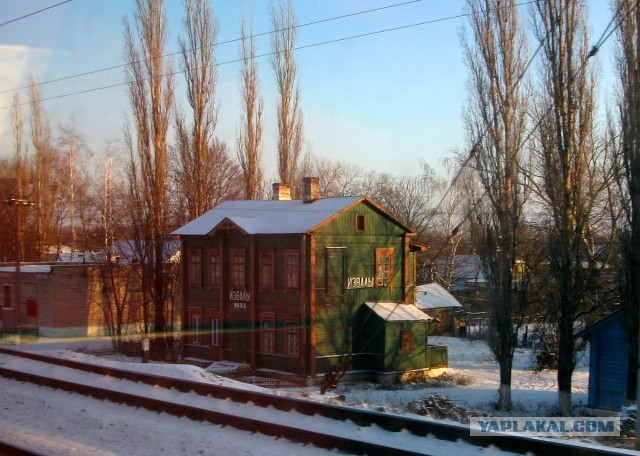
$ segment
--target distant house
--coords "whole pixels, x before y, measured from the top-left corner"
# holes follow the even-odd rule
[[[19,286],[20,306],[16,305],[16,267],[12,264],[0,268],[0,285],[2,289],[2,310],[0,316],[0,331],[14,331],[18,328],[45,337],[83,337],[109,334],[114,329],[120,334],[137,334],[143,321],[141,263],[140,255],[144,250],[144,244],[137,247],[133,241],[117,241],[111,250],[111,262],[107,262],[107,254],[102,252],[80,255],[62,251],[53,262],[24,264],[20,267]],[[166,263],[172,263],[177,266],[168,270],[167,275],[178,269],[180,254],[180,241],[170,241],[165,244],[164,254]],[[179,297],[172,303],[179,311],[180,303]],[[170,292],[174,291],[170,282],[167,287]],[[72,261],[63,262],[64,258]]]
[[[483,270],[480,256],[475,254],[469,255],[456,255],[445,259],[438,263],[438,275],[451,283],[451,291],[458,293],[466,292],[474,289],[486,287],[488,281]]]
[[[456,310],[462,309],[462,305],[443,287],[437,283],[433,282],[428,284],[418,285],[415,290],[415,303],[417,308],[421,310],[434,319],[430,324],[430,334],[434,335],[457,334],[457,322],[455,316]]]
[[[302,200],[290,200],[288,185],[274,184],[273,200],[264,201],[227,201],[175,231],[182,241],[184,310],[183,319],[187,336],[183,342],[184,357],[188,359],[245,363],[255,369],[274,370],[310,379],[337,371],[396,369],[388,364],[370,361],[388,357],[422,359],[426,342],[421,333],[426,323],[423,314],[414,312],[415,255],[422,248],[411,241],[416,234],[368,197],[317,198],[318,178],[304,178]],[[362,342],[361,331],[371,331],[370,323],[359,309],[366,303],[393,303],[397,313],[408,317],[407,327],[402,334],[387,331],[389,325],[398,322],[376,316],[378,331],[389,335],[383,346]],[[421,362],[410,367],[427,370],[427,366]],[[408,344],[412,333],[414,344]]]
[[[14,331],[18,328],[45,337],[79,337],[108,335],[109,316],[106,300],[108,285],[103,278],[99,264],[43,264],[26,264],[21,266],[19,279],[20,293],[20,303],[16,306],[15,297],[15,266],[0,267],[0,285],[3,289],[1,323],[0,328],[4,331]],[[119,274],[113,282],[122,287],[125,275]]]
[[[599,409],[619,410],[624,405],[627,385],[628,365],[628,347],[626,337],[623,329],[621,312],[618,311],[602,319],[596,323],[578,333],[576,337],[588,338],[590,342],[588,406],[592,408]]]

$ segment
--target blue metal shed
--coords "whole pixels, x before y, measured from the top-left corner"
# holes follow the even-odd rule
[[[576,336],[590,339],[589,389],[588,398],[588,405],[592,408],[618,410],[624,405],[626,392],[628,369],[628,349],[626,336],[623,330],[621,312],[615,312],[580,332]]]

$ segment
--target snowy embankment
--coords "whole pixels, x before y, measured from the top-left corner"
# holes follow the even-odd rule
[[[75,454],[85,454],[89,448],[98,450],[96,454],[119,454],[125,447],[133,454],[156,454],[163,452],[182,454],[202,453],[245,454],[254,442],[260,450],[252,454],[280,454],[300,451],[302,446],[264,436],[244,434],[235,430],[168,416],[51,391],[26,384],[17,387],[10,381],[0,380],[0,396],[6,398],[4,417],[0,417],[0,425],[12,435],[26,442],[41,441],[67,449],[77,443]],[[447,381],[424,384],[409,384],[402,387],[382,388],[375,384],[342,382],[335,391],[322,396],[317,387],[272,390],[274,394],[380,409],[396,413],[407,413],[413,403],[430,395],[437,394],[451,398],[457,405],[479,413],[496,414],[493,407],[497,394],[499,371],[485,342],[433,336],[429,342],[449,345],[449,373]],[[37,344],[26,344],[20,349],[44,351],[55,356],[189,380],[267,392],[272,391],[215,375],[193,365],[143,364],[138,360],[116,355],[98,357],[73,351],[79,348],[89,351],[95,348],[85,341],[77,343],[62,342],[56,345],[46,345],[42,340]],[[544,416],[554,413],[556,399],[556,380],[554,371],[533,372],[532,350],[517,350],[514,361],[513,382],[514,416]],[[582,359],[574,376],[574,405],[586,404],[588,380],[587,360]],[[411,442],[416,436],[403,435],[410,447],[419,447],[429,442],[430,451],[444,454],[453,451],[446,443],[427,439]],[[126,381],[104,378],[119,390],[141,388]],[[372,431],[353,428],[352,433],[373,432],[368,438],[386,438]],[[303,451],[310,454],[324,451],[307,447]],[[151,388],[153,394],[168,395],[179,394],[158,391]],[[458,443],[456,453],[466,447]],[[288,420],[299,421],[296,417],[289,416]],[[471,448],[461,453],[479,451]],[[343,423],[339,430],[346,430]]]
[[[434,393],[449,397],[459,406],[477,411],[495,414],[494,406],[499,385],[499,366],[493,359],[490,350],[485,341],[433,336],[428,339],[431,344],[448,345],[449,359],[448,381],[425,384],[411,384],[401,387],[383,388],[377,384],[341,382],[336,390],[321,396],[318,387],[279,389],[276,394],[333,402],[338,398],[348,405],[381,408],[398,413],[406,412],[412,402]],[[76,342],[62,341],[48,344],[46,339],[41,339],[40,343],[23,345],[24,350],[43,350],[52,355],[82,361],[97,362],[122,369],[128,369],[191,380],[245,388],[264,389],[218,376],[192,365],[142,364],[139,359],[115,355],[99,358],[74,351],[78,349],[89,352],[103,348],[109,348],[109,341],[89,342],[82,340]],[[513,416],[544,416],[554,414],[557,398],[556,371],[546,370],[539,372],[533,371],[534,355],[531,348],[520,348],[515,351],[512,379],[512,392],[514,407]],[[586,404],[588,388],[588,352],[581,352],[573,378],[573,403],[578,408]]]

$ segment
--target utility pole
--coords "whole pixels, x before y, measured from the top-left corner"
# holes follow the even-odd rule
[[[16,336],[15,343],[18,349],[20,346],[21,312],[20,279],[21,253],[22,235],[21,208],[31,206],[34,204],[24,199],[8,199],[3,202],[8,206],[15,206],[16,214],[16,254],[15,263],[14,294],[15,298],[14,309],[14,324]]]

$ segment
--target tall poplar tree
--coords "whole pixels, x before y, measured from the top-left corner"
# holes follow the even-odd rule
[[[590,191],[590,166],[595,163],[594,119],[595,113],[595,78],[587,63],[589,52],[585,0],[536,0],[536,35],[542,44],[542,87],[534,118],[537,124],[535,149],[541,182],[541,195],[550,218],[548,240],[549,269],[548,312],[556,325],[558,337],[557,370],[559,408],[562,415],[569,416],[572,410],[571,394],[572,376],[575,366],[574,324],[579,313],[589,306],[593,292],[595,255],[589,240],[592,236],[590,224],[593,195]]]
[[[617,56],[617,66],[619,82],[618,104],[619,122],[619,147],[615,149],[616,153],[615,162],[618,166],[617,171],[617,182],[621,189],[621,204],[623,219],[619,228],[624,263],[620,269],[622,274],[622,287],[621,298],[625,325],[630,343],[630,369],[637,369],[640,365],[638,358],[638,330],[640,314],[640,8],[636,0],[615,0],[615,21],[618,25],[619,46]],[[631,378],[636,378],[636,382],[630,382],[627,388],[629,397],[639,397],[636,389],[639,376],[635,371]],[[636,434],[640,439],[640,420],[637,420]]]
[[[177,193],[185,210],[183,223],[196,218],[212,207],[216,188],[224,177],[220,176],[223,162],[228,161],[225,146],[214,139],[217,120],[216,93],[217,72],[214,56],[218,27],[211,8],[207,0],[184,0],[185,13],[184,24],[185,39],[180,39],[181,59],[187,89],[186,98],[190,108],[191,124],[190,129],[180,114],[177,115],[176,128],[178,136]]]
[[[516,294],[514,290],[514,274],[519,231],[524,204],[522,167],[526,129],[527,98],[524,92],[523,78],[526,65],[526,44],[519,21],[515,0],[468,0],[473,41],[465,43],[465,54],[470,73],[470,100],[466,118],[466,127],[473,150],[471,160],[486,197],[486,204],[473,205],[470,219],[473,237],[489,282],[491,327],[489,337],[489,344],[500,366],[499,409],[506,410],[512,409],[511,392],[512,362],[517,340],[514,325]]]
[[[127,130],[128,145],[130,153],[129,178],[132,201],[132,213],[136,215],[133,231],[136,243],[145,254],[138,257],[143,263],[143,288],[153,304],[154,330],[161,336],[168,328],[166,316],[166,294],[164,242],[169,229],[168,218],[168,190],[167,183],[168,169],[167,136],[174,95],[170,64],[163,58],[166,36],[166,24],[162,0],[136,0],[133,27],[125,21],[125,56],[127,64],[126,74],[133,117],[133,129]],[[165,341],[162,336],[155,339],[159,345]],[[147,310],[145,320],[150,317]]]
[[[253,25],[249,29],[249,36],[247,36],[244,19],[241,26],[242,53],[243,65],[241,72],[241,93],[243,104],[243,113],[242,122],[237,140],[238,149],[237,153],[243,176],[244,192],[245,199],[251,200],[258,199],[263,176],[261,161],[262,127],[262,121],[263,105],[258,82],[258,69],[255,46],[253,35]]]
[[[36,218],[36,256],[39,262],[45,260],[52,238],[56,189],[54,187],[54,168],[56,164],[56,153],[53,142],[49,120],[41,105],[40,93],[35,79],[30,78],[29,99],[31,110],[30,124],[31,130],[31,137],[34,149],[32,180],[32,202],[35,206]]]
[[[297,168],[301,153],[303,137],[303,121],[302,112],[299,105],[300,99],[300,91],[297,76],[297,66],[294,54],[294,49],[297,36],[297,20],[290,0],[284,1],[277,7],[273,7],[271,11],[272,26],[274,30],[272,37],[272,49],[273,53],[271,61],[275,72],[278,92],[277,116],[278,122],[278,169],[280,181],[293,187]]]

